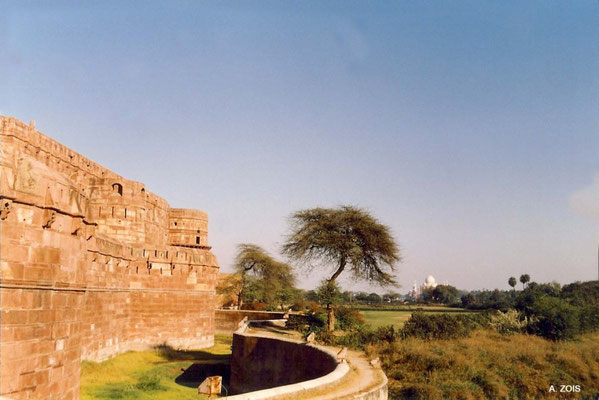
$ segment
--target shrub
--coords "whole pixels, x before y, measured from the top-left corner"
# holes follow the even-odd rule
[[[439,339],[444,340],[465,337],[475,328],[481,325],[482,320],[478,323],[475,318],[471,318],[466,315],[434,314],[427,314],[420,312],[415,312],[402,328],[402,335],[405,337],[414,337],[428,340],[435,339]]]
[[[389,325],[387,326],[379,327],[376,332],[376,337],[378,341],[381,341],[390,343],[394,341],[399,338],[399,331],[396,331],[393,325]]]
[[[345,335],[337,338],[335,343],[340,346],[344,346],[349,348],[362,350],[367,345],[376,342],[378,338],[376,333],[371,330],[365,326],[361,326],[351,331]]]
[[[586,305],[580,308],[580,328],[581,332],[586,332],[595,331],[599,330],[599,303]]]
[[[303,311],[306,307],[306,305],[304,301],[302,300],[297,300],[292,304],[291,309],[294,311]]]
[[[534,317],[534,321],[528,325],[528,331],[533,334],[554,340],[559,340],[570,339],[580,332],[580,323],[579,318],[580,312],[580,308],[571,305],[566,301],[556,297],[545,296],[537,299],[530,308],[530,314]]]
[[[332,345],[336,344],[337,339],[331,331],[330,333],[327,329],[323,329],[317,332],[316,333],[316,338],[319,343],[326,345]],[[308,334],[310,333],[309,331]]]
[[[563,286],[561,293],[561,297],[568,300],[572,304],[581,306],[599,303],[599,281],[589,281],[585,282],[576,282]]]
[[[314,313],[321,312],[322,310],[322,309],[318,304],[317,302],[313,301],[309,301],[306,305],[306,307],[309,313],[310,312]]]
[[[245,303],[242,307],[242,309],[246,310],[265,311],[269,304],[262,302],[255,301],[251,303]]]
[[[504,313],[499,311],[490,315],[490,326],[498,332],[502,334],[509,334],[520,333],[525,331],[528,324],[528,320],[521,318],[520,313],[513,309]]]
[[[337,328],[344,330],[351,330],[355,329],[364,324],[365,321],[364,318],[358,310],[346,307],[339,307],[335,312]]]

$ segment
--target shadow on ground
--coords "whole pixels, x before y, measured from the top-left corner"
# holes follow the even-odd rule
[[[175,382],[180,385],[192,388],[196,388],[209,376],[222,376],[224,386],[228,388],[229,387],[230,373],[230,367],[228,363],[203,363],[195,363],[190,366],[180,375],[175,380]]]
[[[164,343],[153,347],[159,354],[169,362],[174,361],[199,361],[208,360],[228,362],[230,355],[228,354],[214,354],[209,352],[198,350],[178,350]]]

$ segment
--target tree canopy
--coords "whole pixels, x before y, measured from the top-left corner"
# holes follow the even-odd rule
[[[399,249],[394,240],[388,227],[382,224],[363,209],[350,206],[342,206],[336,209],[326,208],[316,208],[297,211],[291,218],[291,232],[288,236],[282,250],[290,259],[309,269],[313,268],[312,262],[319,262],[333,272],[327,282],[332,286],[343,271],[348,268],[354,278],[381,285],[397,285],[392,273],[395,269],[395,264],[400,261]],[[328,328],[331,332],[335,327],[333,304],[327,303]]]
[[[396,281],[391,273],[395,271],[395,264],[400,261],[400,253],[388,227],[382,224],[363,209],[350,206],[342,206],[336,209],[326,208],[316,208],[297,211],[291,218],[291,232],[282,250],[290,259],[309,268],[313,267],[312,262],[319,261],[330,268],[334,272],[328,280],[333,281],[348,267],[354,278],[361,279],[380,285],[395,285]]]
[[[282,262],[276,260],[263,249],[259,246],[252,244],[240,244],[238,247],[238,253],[235,259],[233,267],[239,277],[237,284],[240,286],[238,306],[241,307],[242,301],[252,301],[254,300],[277,305],[290,301],[293,296],[292,289],[294,288],[296,279],[290,266]]]

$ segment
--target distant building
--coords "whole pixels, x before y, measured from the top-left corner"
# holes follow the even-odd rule
[[[423,291],[429,289],[435,288],[439,284],[437,284],[435,279],[432,275],[428,275],[422,285],[418,286],[415,280],[413,284],[412,289],[408,294],[408,298],[415,301],[421,298]]]

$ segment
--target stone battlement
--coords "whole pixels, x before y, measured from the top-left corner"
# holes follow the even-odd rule
[[[102,360],[124,351],[142,349],[165,342],[179,348],[202,348],[213,344],[215,288],[218,270],[217,261],[208,244],[208,215],[202,211],[171,208],[166,200],[148,191],[142,183],[128,180],[75,152],[14,118],[0,117],[0,211],[1,259],[0,292],[2,308],[1,331],[0,395],[12,398],[49,399],[78,398],[81,360]]]

